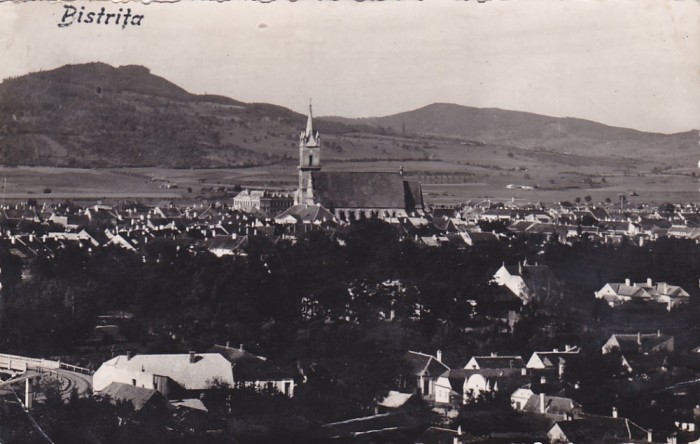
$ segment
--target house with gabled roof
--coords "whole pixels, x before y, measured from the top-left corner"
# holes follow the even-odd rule
[[[489,356],[473,356],[460,372],[454,372],[451,377],[462,381],[461,392],[463,396],[463,403],[468,403],[486,394],[507,393],[524,384],[527,380],[527,369],[521,356],[499,356],[494,353]]]
[[[235,234],[229,236],[217,236],[206,241],[207,250],[218,257],[239,255],[242,256],[246,255],[244,249],[248,244],[248,236],[239,236]]]
[[[404,356],[404,360],[409,366],[409,371],[415,376],[416,386],[420,394],[425,398],[435,400],[435,386],[438,379],[441,375],[450,370],[448,366],[442,363],[442,354],[439,350],[435,356],[419,352],[409,351]]]
[[[651,432],[634,423],[628,419],[615,416],[610,417],[586,414],[582,414],[579,418],[571,420],[557,421],[547,433],[550,443],[566,443],[587,444],[643,442],[654,442],[651,438]]]
[[[555,349],[551,351],[534,352],[527,362],[526,367],[531,370],[537,372],[556,372],[560,378],[563,376],[566,366],[569,365],[578,358],[580,351],[580,347],[571,347],[567,345],[564,350]]]
[[[300,233],[314,229],[335,226],[337,223],[336,218],[327,209],[320,205],[298,204],[300,205],[294,205],[284,211],[274,218],[275,223],[282,226],[289,234]]]
[[[689,293],[680,287],[663,282],[657,282],[655,285],[650,277],[645,283],[631,283],[630,279],[626,279],[624,283],[606,283],[599,291],[594,292],[595,298],[605,300],[612,307],[616,307],[629,302],[650,302],[652,301],[666,305],[669,311],[674,308],[689,302]]]
[[[659,331],[652,333],[647,333],[623,334],[617,333],[612,335],[602,347],[602,354],[606,354],[616,350],[623,354],[636,353],[646,354],[663,352],[671,354],[674,350],[674,336],[663,334]]]
[[[464,368],[468,370],[495,369],[523,369],[527,367],[521,356],[500,356],[494,353],[489,356],[473,356],[467,363]]]
[[[187,354],[167,354],[119,355],[103,363],[93,376],[93,390],[98,393],[114,382],[122,383],[158,391],[167,398],[189,392],[199,392],[210,389],[214,381],[219,381],[233,387],[234,383],[232,367],[230,362],[219,353],[200,353],[191,352]]]
[[[108,397],[112,403],[123,402],[127,402],[132,405],[135,412],[144,411],[151,413],[153,410],[166,408],[167,401],[160,392],[154,389],[145,388],[123,383],[116,382],[112,382],[98,393],[97,396],[102,397]]]
[[[511,292],[522,300],[525,305],[534,299],[545,299],[551,294],[559,291],[561,284],[548,266],[544,265],[530,265],[525,261],[515,266],[503,264],[494,274],[492,281],[501,286],[508,288]]]
[[[611,307],[616,307],[631,301],[643,302],[652,300],[651,295],[643,288],[633,285],[629,279],[626,279],[624,283],[607,283],[598,291],[593,293],[597,299],[601,299],[608,303]]]
[[[555,420],[563,420],[572,419],[578,416],[582,413],[582,408],[579,403],[570,398],[562,396],[554,396],[543,393],[535,393],[528,388],[520,388],[511,395],[511,405],[514,410],[530,413],[542,415]]]
[[[209,353],[218,353],[231,363],[233,371],[233,377],[237,387],[251,387],[257,390],[274,390],[289,397],[293,397],[295,388],[295,379],[296,373],[289,370],[284,370],[264,357],[258,356],[243,349],[242,345],[237,348],[231,347],[227,345],[214,345],[209,351]]]
[[[499,239],[494,233],[488,232],[479,232],[475,231],[467,232],[466,231],[461,233],[461,235],[467,245],[473,247],[489,247],[494,245],[494,243],[498,243]]]
[[[607,354],[616,351],[620,353],[622,366],[630,373],[643,373],[663,371],[668,364],[668,357],[674,350],[674,337],[657,331],[656,333],[643,334],[639,332],[635,334],[613,334],[602,347],[602,354]]]

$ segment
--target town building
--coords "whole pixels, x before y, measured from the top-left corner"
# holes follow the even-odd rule
[[[176,397],[187,392],[199,392],[210,389],[215,381],[234,387],[234,383],[231,363],[219,353],[207,353],[199,354],[191,351],[189,354],[155,354],[133,355],[129,353],[115,357],[103,363],[93,376],[93,388],[94,392],[100,392],[114,382],[127,384],[148,389],[156,390],[167,398]]]
[[[535,299],[541,301],[549,299],[557,296],[561,289],[561,284],[548,266],[544,265],[530,265],[525,261],[515,266],[507,265],[503,264],[494,274],[492,281],[501,286],[505,287],[526,304]]]
[[[248,212],[259,212],[273,216],[280,213],[293,205],[294,199],[293,194],[285,191],[253,190],[246,190],[242,191],[233,198],[233,209]]]
[[[667,310],[669,311],[678,306],[689,303],[689,293],[679,286],[671,285],[665,282],[658,282],[654,284],[651,278],[648,278],[646,282],[640,283],[633,283],[627,278],[624,283],[607,283],[598,291],[594,293],[595,297],[603,300],[607,302],[609,306],[616,307],[632,301],[637,302],[655,302],[666,305]]]
[[[403,175],[403,171],[389,172],[329,172],[321,171],[321,135],[314,127],[312,111],[310,104],[306,127],[299,137],[299,181],[294,200],[294,204],[311,205],[320,204],[341,220],[349,221],[362,218],[377,217],[383,218],[394,217],[403,217],[413,214],[423,214],[424,208],[420,182],[406,180]]]

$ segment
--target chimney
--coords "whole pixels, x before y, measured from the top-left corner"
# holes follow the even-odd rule
[[[647,278],[647,286],[650,286],[650,288],[653,284],[652,278]]]
[[[618,412],[616,407],[613,407],[612,410],[612,417],[614,418],[618,418]]]
[[[126,354],[127,362],[129,359],[130,361],[132,357],[132,353],[131,351],[127,351]]]
[[[522,368],[521,369],[521,376],[526,376],[527,374],[527,369],[528,368],[524,367]]]
[[[498,356],[497,352],[491,352],[491,357],[496,357]]]
[[[239,345],[239,351],[244,351],[244,346],[241,342]]]
[[[637,341],[638,345],[641,345],[642,343],[641,337],[641,333],[639,332],[638,331],[637,337]]]
[[[190,351],[189,354],[189,363],[195,363],[196,353],[195,351]]]
[[[625,280],[625,284],[626,286],[630,286],[631,284],[631,282],[629,278],[626,278]]]
[[[539,401],[540,408],[540,412],[541,414],[545,414],[546,410],[545,409],[545,397],[544,393],[540,393],[539,396],[540,403]]]
[[[460,436],[463,434],[462,428],[461,425],[459,425],[457,431],[457,435]]]
[[[230,348],[230,341],[226,341],[226,348]]]
[[[438,362],[442,362],[442,354],[441,350],[437,350],[436,354],[436,358]]]
[[[647,429],[647,441],[651,443],[652,441],[653,443],[653,429]]]
[[[660,337],[661,336],[660,329],[657,329],[657,337]]]
[[[546,384],[547,382],[546,376],[541,376],[540,380],[540,384]]]

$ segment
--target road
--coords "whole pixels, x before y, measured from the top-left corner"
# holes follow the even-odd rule
[[[34,370],[30,370],[16,377],[0,383],[0,387],[6,384],[11,384],[16,387],[26,379],[28,378],[32,379],[38,377],[57,380],[60,382],[60,394],[65,399],[69,399],[74,389],[79,396],[85,396],[90,394],[92,390],[92,376],[80,373],[62,369],[57,369],[48,371],[38,372]],[[41,398],[44,395],[40,393],[35,393],[35,397]]]
[[[61,380],[61,393],[64,398],[68,398],[73,390],[75,390],[79,396],[84,396],[92,392],[92,377],[93,376],[62,369],[52,370],[52,374],[57,374]]]

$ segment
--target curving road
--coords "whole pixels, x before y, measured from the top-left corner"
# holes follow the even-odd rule
[[[78,396],[85,396],[90,394],[92,390],[92,377],[93,376],[62,369],[52,370],[52,374],[56,374],[61,380],[61,393],[64,398],[69,398],[73,390],[76,390]]]

